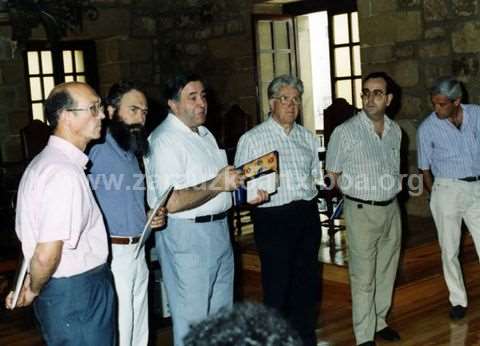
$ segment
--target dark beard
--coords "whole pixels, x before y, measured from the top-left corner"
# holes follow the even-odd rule
[[[144,126],[140,124],[134,124],[130,125],[126,124],[119,118],[117,114],[114,114],[113,118],[110,122],[109,127],[110,132],[112,136],[120,147],[124,150],[133,152],[137,157],[141,157],[147,155],[149,152],[149,147],[145,130]]]

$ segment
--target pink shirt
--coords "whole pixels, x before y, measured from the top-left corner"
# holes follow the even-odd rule
[[[64,242],[60,263],[53,277],[67,277],[82,273],[106,262],[108,254],[107,234],[101,213],[94,198],[84,171],[88,158],[85,154],[68,141],[56,136],[51,136],[45,149],[33,159],[22,176],[18,192],[16,218],[16,232],[22,243],[22,248],[25,258],[31,259],[37,242],[50,242],[60,240]]]

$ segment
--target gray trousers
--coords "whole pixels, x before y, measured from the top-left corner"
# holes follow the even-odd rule
[[[344,209],[347,231],[347,240],[349,255],[349,271],[352,299],[353,327],[357,344],[373,340],[376,331],[381,330],[387,326],[386,317],[390,309],[394,284],[397,272],[401,242],[401,222],[400,213],[397,200],[386,206],[373,206],[352,201],[346,198]]]
[[[226,219],[211,222],[199,223],[170,217],[166,229],[155,232],[156,248],[160,263],[173,323],[174,345],[179,346],[183,345],[183,338],[187,333],[191,324],[202,320],[223,307],[231,307],[233,303],[233,289],[234,267],[233,254]]]

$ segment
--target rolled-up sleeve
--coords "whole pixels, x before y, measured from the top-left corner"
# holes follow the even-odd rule
[[[428,134],[424,127],[420,126],[417,132],[417,161],[419,169],[426,170],[430,169],[431,165],[432,146],[430,142]]]
[[[341,173],[343,170],[343,164],[344,160],[342,146],[341,147],[342,133],[342,127],[337,127],[333,132],[330,138],[328,145],[326,156],[326,170],[332,172],[337,173]]]

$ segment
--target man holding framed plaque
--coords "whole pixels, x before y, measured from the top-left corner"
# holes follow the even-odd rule
[[[265,304],[281,311],[299,333],[305,346],[316,345],[315,325],[316,321],[316,304],[318,295],[319,279],[318,253],[321,235],[320,221],[316,203],[317,190],[315,184],[315,179],[321,176],[317,153],[320,144],[315,136],[302,126],[295,122],[300,112],[303,92],[303,82],[296,77],[285,75],[274,78],[268,88],[268,94],[271,113],[268,119],[243,135],[238,143],[235,163],[237,167],[270,152],[277,151],[279,164],[279,185],[276,193],[271,194],[268,201],[260,205],[252,211],[256,245],[261,260],[262,280]]]

